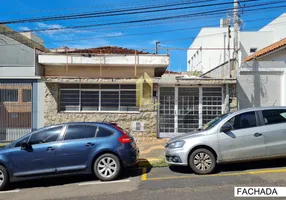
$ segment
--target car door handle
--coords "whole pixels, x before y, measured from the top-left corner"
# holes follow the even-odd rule
[[[255,137],[259,137],[263,135],[260,133],[255,133],[254,135]]]
[[[94,146],[94,143],[89,142],[84,146]]]
[[[45,150],[48,151],[52,151],[56,149],[53,147],[49,147]]]

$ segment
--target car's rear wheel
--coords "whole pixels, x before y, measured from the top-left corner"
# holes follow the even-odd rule
[[[94,172],[95,174],[100,180],[105,181],[110,181],[115,179],[119,176],[121,169],[121,165],[118,157],[115,155],[107,153],[100,156],[96,159],[94,166]]]
[[[5,167],[0,165],[0,191],[4,190],[8,184],[9,182],[8,173]]]
[[[198,149],[191,153],[189,160],[189,165],[193,171],[197,174],[208,174],[212,173],[215,169],[216,165],[216,160],[214,155],[211,151],[201,148],[203,149]]]

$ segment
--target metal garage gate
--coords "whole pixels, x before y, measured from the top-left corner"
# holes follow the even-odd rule
[[[223,96],[222,87],[160,87],[159,92],[159,100],[160,104],[159,117],[159,137],[173,137],[180,134],[189,132],[200,127],[204,124],[211,120],[222,113],[223,103]]]
[[[0,83],[0,141],[2,142],[15,140],[22,136],[31,131],[32,122],[31,121],[32,115],[31,117],[32,111],[32,83]]]

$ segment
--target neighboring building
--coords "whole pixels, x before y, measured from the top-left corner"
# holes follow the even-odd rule
[[[201,29],[201,30],[197,37],[190,46],[191,50],[188,50],[187,57],[187,61],[188,71],[199,71],[203,73],[206,73],[221,65],[229,60],[233,59],[233,37],[234,35],[233,30],[231,27],[230,54],[228,51],[228,23],[224,21],[222,22],[220,27],[214,28],[206,27]],[[281,22],[285,22],[286,12],[262,28],[258,31],[239,31],[239,39],[240,43],[239,48],[239,58],[237,62],[240,64],[243,59],[268,45],[278,41],[284,38],[286,34],[286,24]],[[221,74],[217,74],[216,76],[221,76]]]
[[[43,90],[44,86],[40,79],[40,69],[37,64],[36,51],[44,51],[44,47],[40,44],[44,42],[39,38],[30,34],[24,36],[14,31],[3,25],[0,25],[0,141],[10,141],[18,138],[32,130],[43,126],[43,109],[44,97]],[[36,40],[36,42],[31,39],[32,37]]]
[[[286,33],[284,36],[285,38],[266,47],[247,57],[241,65],[240,74],[238,81],[237,87],[238,91],[238,99],[240,108],[254,107],[267,106],[272,106],[274,105],[279,106],[286,105],[286,40]]]

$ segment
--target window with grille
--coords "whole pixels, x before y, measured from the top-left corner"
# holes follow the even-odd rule
[[[0,89],[0,102],[18,102],[18,89]]]
[[[205,124],[207,123],[219,115],[223,114],[222,113],[222,88],[220,87],[212,87],[208,88],[203,88],[203,124]]]
[[[61,84],[60,89],[60,111],[114,111],[137,111],[140,109],[136,105],[136,85],[130,85],[108,84]]]

